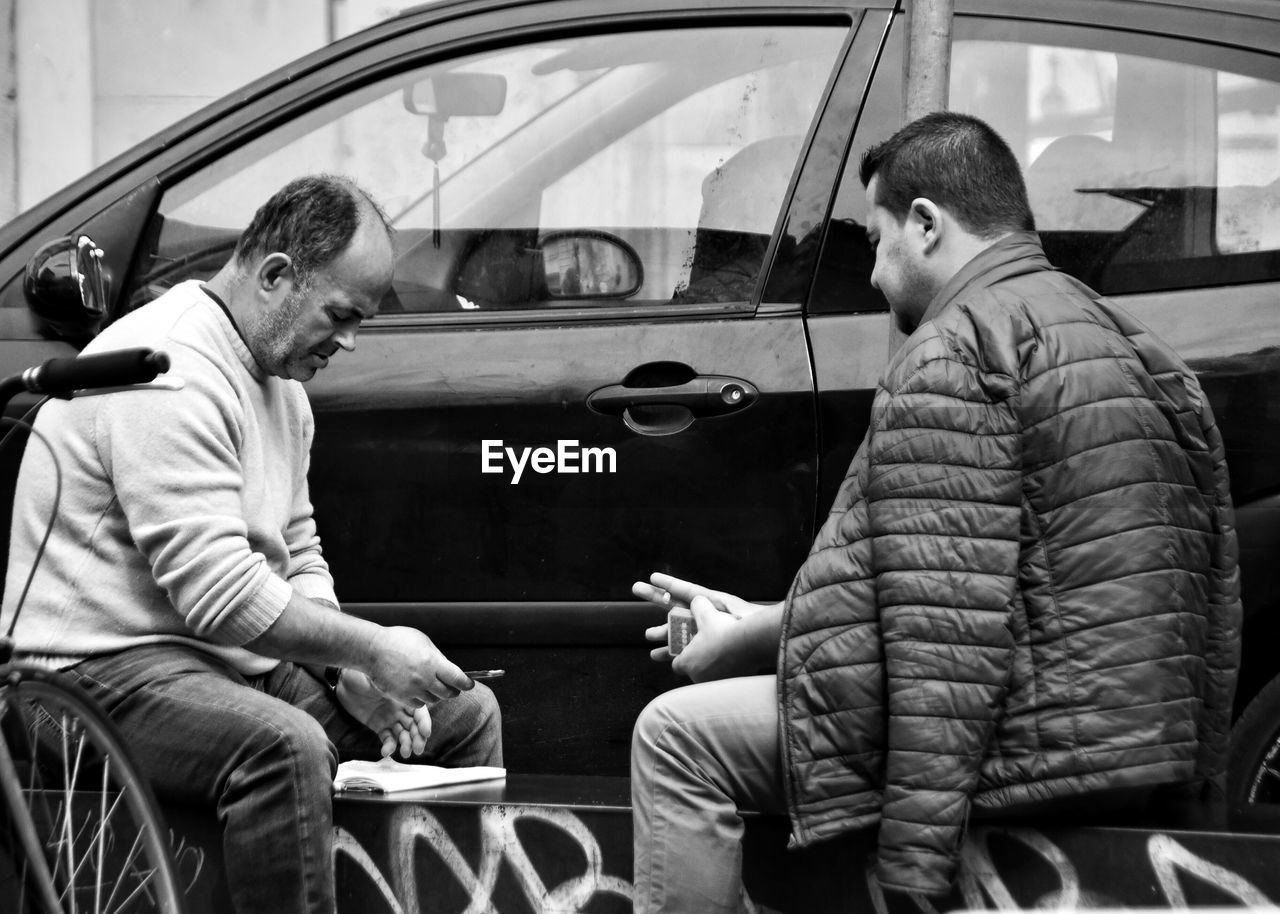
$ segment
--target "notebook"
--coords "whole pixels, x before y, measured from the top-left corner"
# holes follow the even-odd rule
[[[506,771],[504,767],[476,766],[450,768],[421,764],[406,764],[386,757],[377,762],[350,760],[339,764],[334,783],[335,792],[368,792],[385,793],[505,778]]]

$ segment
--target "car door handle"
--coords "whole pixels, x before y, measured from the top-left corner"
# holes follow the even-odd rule
[[[629,408],[639,406],[682,406],[698,417],[722,415],[746,408],[759,397],[758,390],[750,383],[741,379],[723,376],[698,376],[683,384],[657,387],[635,387],[622,384],[606,386],[591,393],[587,399],[588,405],[598,412],[609,415],[621,415]]]

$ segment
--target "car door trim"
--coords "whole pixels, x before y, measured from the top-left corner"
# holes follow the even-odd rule
[[[666,622],[666,609],[638,601],[526,602],[508,601],[467,603],[343,603],[343,612],[387,626],[407,626],[426,632],[434,641],[452,646],[477,646],[552,645],[580,646],[632,645],[643,650],[647,642],[643,635],[645,628]]]

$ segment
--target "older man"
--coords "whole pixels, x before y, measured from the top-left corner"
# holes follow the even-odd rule
[[[700,630],[673,665],[699,683],[658,697],[640,716],[633,741],[637,911],[736,911],[740,879],[740,807],[788,813],[798,847],[879,824],[877,874],[883,887],[938,895],[948,889],[969,815],[1142,809],[1157,795],[1208,798],[1220,792],[1238,653],[1240,607],[1234,530],[1221,438],[1192,371],[1137,321],[1045,261],[1016,158],[1003,140],[977,118],[940,112],[912,123],[862,157],[876,284],[908,339],[890,361],[875,398],[871,426],[808,557],[783,603],[761,607],[663,575],[634,586],[637,595],[663,605],[690,603]],[[776,658],[776,675],[746,676]]]
[[[338,753],[414,756],[446,765],[501,764],[500,716],[491,691],[474,683],[418,630],[382,627],[341,613],[314,524],[306,479],[314,424],[303,386],[341,350],[352,350],[360,323],[374,314],[392,279],[393,250],[385,217],[368,196],[346,179],[319,175],[292,181],[260,207],[224,268],[207,283],[188,281],[108,327],[85,352],[144,345],[168,352],[182,390],[130,392],[45,405],[36,422],[62,467],[62,494],[54,527],[15,632],[18,652],[70,673],[107,708],[161,799],[213,805],[223,826],[228,883],[238,912],[331,912],[334,908],[331,791]],[[5,600],[8,613],[38,552],[54,489],[53,468],[43,455],[31,455],[20,468]]]

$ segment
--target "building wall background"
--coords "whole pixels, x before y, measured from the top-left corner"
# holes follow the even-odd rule
[[[165,126],[299,56],[415,4],[415,0],[0,0],[0,221],[5,221]]]

